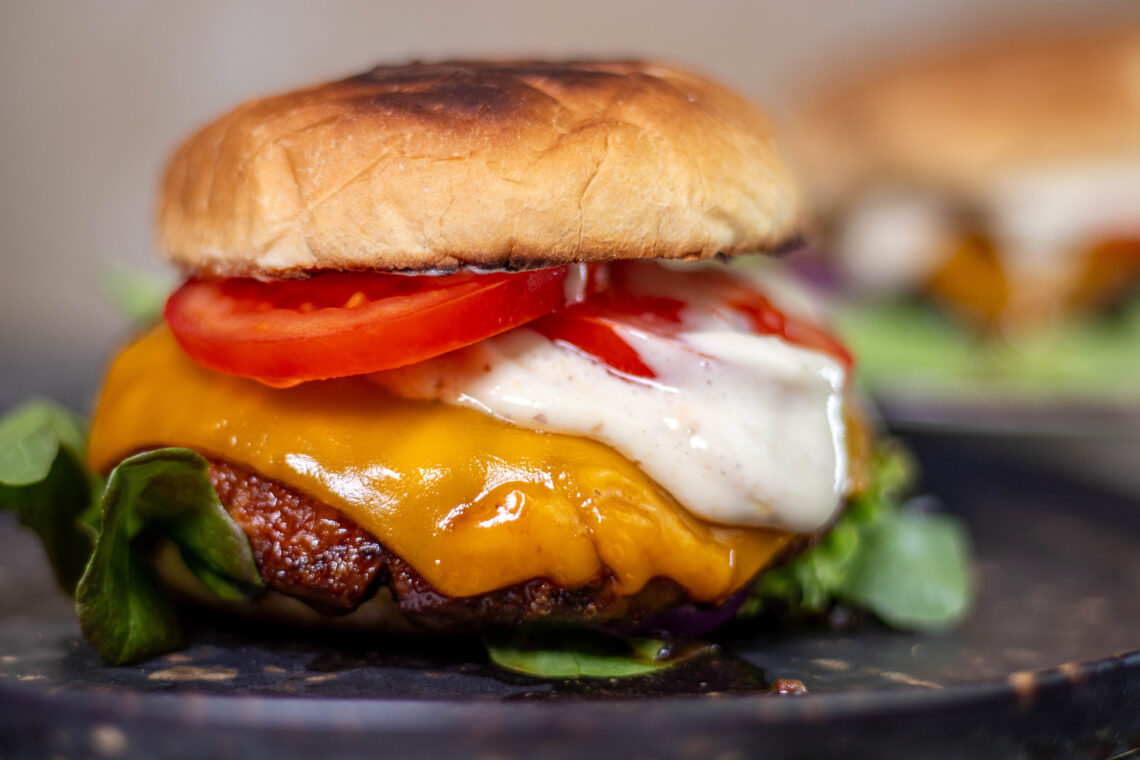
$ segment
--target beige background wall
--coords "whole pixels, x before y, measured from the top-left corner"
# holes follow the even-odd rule
[[[246,98],[365,69],[371,62],[421,57],[500,55],[637,55],[669,59],[703,69],[781,111],[797,85],[878,54],[925,46],[942,37],[997,33],[1029,25],[1092,23],[1102,16],[1140,22],[1140,3],[1133,0],[891,0],[767,2],[588,1],[390,2],[151,2],[116,0],[65,3],[6,0],[0,3],[0,375],[0,409],[34,389],[79,404],[87,398],[99,365],[125,327],[97,291],[95,279],[108,262],[120,260],[162,271],[153,258],[151,216],[154,190],[164,159],[182,135]]]

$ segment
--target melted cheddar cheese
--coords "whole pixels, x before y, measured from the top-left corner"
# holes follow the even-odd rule
[[[87,461],[96,470],[107,471],[128,454],[160,446],[182,446],[247,468],[341,511],[406,561],[440,593],[453,597],[476,595],[535,578],[545,578],[570,589],[610,576],[619,594],[635,593],[654,577],[672,578],[700,602],[719,602],[743,586],[794,538],[793,533],[761,528],[737,528],[712,524],[694,517],[630,461],[603,444],[585,438],[525,430],[480,413],[439,403],[402,400],[359,378],[310,383],[285,390],[200,368],[184,355],[164,325],[129,346],[112,364],[92,425]]]

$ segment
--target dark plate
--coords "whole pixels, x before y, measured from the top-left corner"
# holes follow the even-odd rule
[[[943,432],[979,435],[1029,437],[1053,437],[1073,440],[1106,439],[1140,442],[1140,403],[1079,403],[1051,400],[1013,402],[996,398],[989,400],[980,396],[972,399],[940,400],[933,399],[881,398],[876,401],[884,419],[894,429],[917,432]]]
[[[1136,403],[1087,403],[1083,404],[1041,401],[1013,403],[979,398],[971,400],[940,401],[930,400],[883,399],[878,403],[884,420],[893,430],[916,435],[954,437],[963,446],[978,447],[1055,471],[1097,487],[1107,488],[1140,500],[1140,406]]]
[[[501,672],[488,665],[477,640],[330,640],[297,632],[256,630],[217,620],[191,622],[189,650],[129,668],[105,667],[78,638],[72,606],[54,591],[34,539],[8,519],[0,524],[0,757],[275,757],[475,755],[489,757],[752,757],[1109,757],[1140,748],[1140,653],[1124,654],[1140,647],[1140,503],[930,438],[914,441],[926,469],[928,487],[968,520],[976,543],[979,602],[969,622],[942,637],[896,634],[864,619],[841,631],[818,627],[778,632],[754,626],[737,626],[717,636],[724,653],[643,679],[549,683]],[[769,689],[777,679],[799,679],[811,692],[805,697],[780,696]]]

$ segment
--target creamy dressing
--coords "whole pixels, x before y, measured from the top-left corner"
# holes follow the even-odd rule
[[[564,297],[566,305],[584,302],[589,292],[590,284],[590,272],[589,265],[584,263],[570,264],[567,268],[567,276],[564,282]]]
[[[828,355],[792,345],[778,337],[751,334],[732,320],[707,317],[686,322],[686,330],[670,339],[623,326],[618,333],[657,375],[653,380],[624,377],[574,349],[521,328],[439,358],[375,376],[375,381],[404,397],[430,399],[473,408],[530,429],[580,435],[604,442],[634,462],[695,515],[717,523],[812,532],[826,525],[836,513],[846,488],[847,464],[843,404],[844,368]]]

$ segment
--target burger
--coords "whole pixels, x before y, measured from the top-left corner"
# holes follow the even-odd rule
[[[1135,29],[1007,39],[959,47],[898,62],[825,87],[804,105],[795,133],[799,158],[821,212],[826,252],[854,304],[840,322],[872,381],[887,394],[982,394],[997,398],[1133,399],[1140,370],[1133,347],[1140,336],[1140,137],[1140,34]]]
[[[178,149],[167,170],[158,209],[160,246],[186,277],[166,303],[163,319],[112,359],[84,445],[59,420],[35,423],[47,440],[44,473],[82,450],[83,470],[97,480],[97,508],[59,498],[21,511],[27,523],[76,526],[41,532],[52,556],[88,556],[81,572],[59,573],[76,588],[80,623],[89,642],[111,662],[130,662],[179,644],[169,599],[178,595],[258,618],[378,631],[451,633],[542,621],[625,627],[680,609],[730,617],[759,576],[803,550],[836,522],[847,500],[868,489],[870,446],[848,394],[852,357],[822,326],[778,303],[724,262],[731,255],[784,250],[797,244],[802,211],[763,116],[745,100],[708,79],[668,66],[636,62],[520,62],[383,65],[358,76],[247,103],[197,133]]]

